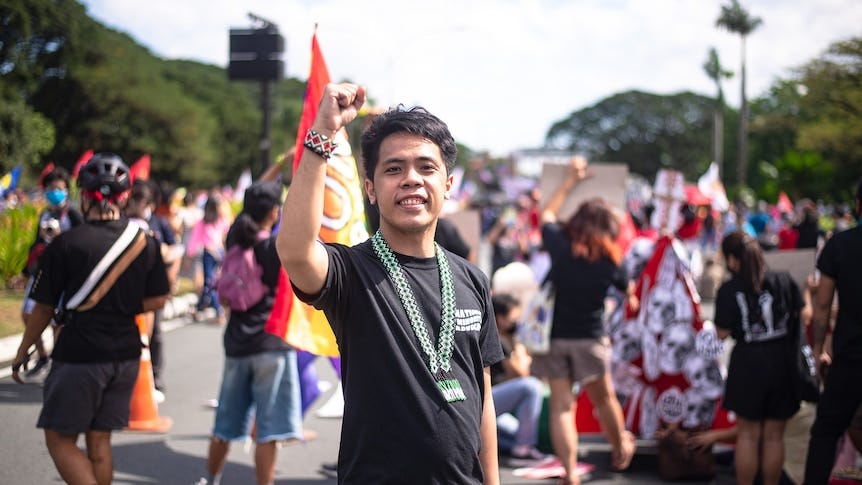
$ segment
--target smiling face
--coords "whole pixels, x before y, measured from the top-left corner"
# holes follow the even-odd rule
[[[375,168],[373,180],[365,179],[365,189],[371,203],[377,205],[380,215],[380,228],[391,245],[391,239],[406,235],[427,234],[432,240],[436,221],[445,200],[449,194],[453,178],[448,174],[438,146],[429,140],[417,135],[406,133],[396,133],[386,137],[379,146],[379,160]]]

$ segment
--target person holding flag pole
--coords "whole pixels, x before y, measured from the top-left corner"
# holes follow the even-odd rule
[[[490,366],[503,359],[491,302],[489,280],[477,267],[433,243],[437,219],[454,180],[451,173],[458,150],[445,122],[421,108],[394,108],[376,117],[362,136],[365,194],[380,211],[380,229],[369,239],[355,246],[317,241],[323,218],[327,164],[336,146],[333,140],[338,132],[356,117],[367,96],[364,87],[346,83],[326,85],[314,122],[305,135],[298,168],[283,208],[276,248],[298,298],[323,311],[335,335],[340,354],[345,404],[338,464],[338,483],[499,483],[495,414],[491,390]]]

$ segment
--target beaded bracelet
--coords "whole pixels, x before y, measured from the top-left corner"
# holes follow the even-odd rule
[[[304,140],[303,146],[321,157],[327,160],[330,158],[332,153],[337,146],[337,144],[328,137],[309,128]]]

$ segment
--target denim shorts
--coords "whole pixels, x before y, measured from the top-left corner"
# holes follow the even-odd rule
[[[128,426],[131,396],[136,382],[140,365],[139,359],[99,363],[71,363],[53,360],[50,372],[44,383],[43,394],[43,407],[38,420],[37,427],[52,430],[64,435],[74,435],[92,430],[99,431],[119,430]]]
[[[226,357],[213,434],[218,438],[228,441],[242,439],[249,436],[253,418],[256,426],[256,441],[260,443],[279,440],[302,439],[303,434],[302,427],[301,403],[296,355],[295,350],[265,352],[243,357]]]

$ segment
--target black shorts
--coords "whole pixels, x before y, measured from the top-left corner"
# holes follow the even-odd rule
[[[785,340],[751,344],[737,344],[732,353],[728,370],[723,408],[734,412],[737,416],[752,421],[775,420],[787,420],[798,411],[800,403],[795,394],[790,367],[788,363],[788,352],[785,347]]]
[[[105,431],[122,429],[128,426],[130,410],[130,402],[140,365],[140,359],[100,363],[73,363],[54,361],[43,388],[43,407],[38,420],[37,427],[51,430],[66,435],[75,435],[89,431]]]

